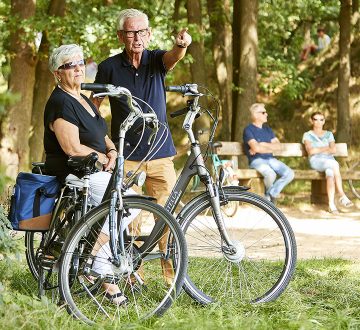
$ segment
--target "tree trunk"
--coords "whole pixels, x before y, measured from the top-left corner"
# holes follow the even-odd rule
[[[359,12],[359,0],[352,0],[352,12],[354,13]]]
[[[349,143],[351,142],[351,132],[350,109],[349,93],[350,93],[349,87],[350,81],[350,55],[351,33],[351,0],[341,0],[341,5],[339,19],[340,32],[339,45],[339,59],[338,82],[337,105],[337,141]]]
[[[32,41],[27,42],[22,40],[26,32],[21,27],[20,21],[29,18],[35,14],[35,0],[11,0],[11,17],[18,16],[20,20],[18,26],[17,30],[11,31],[10,36],[10,52],[12,55],[10,63],[10,75],[8,84],[8,88],[11,93],[18,94],[20,98],[18,102],[10,106],[6,110],[6,114],[1,126],[1,139],[0,143],[1,163],[6,169],[5,174],[14,178],[20,170],[27,170],[29,163],[29,147],[28,143],[31,118],[31,113],[33,101],[33,90],[35,79],[35,58],[33,52],[34,46]]]
[[[352,0],[352,15],[353,13],[352,23],[354,27],[355,31],[357,31],[357,33],[360,29],[360,19],[359,4],[359,0]]]
[[[231,140],[231,129],[232,107],[231,91],[232,79],[231,56],[230,49],[231,51],[231,28],[227,14],[230,13],[230,5],[229,0],[207,0],[208,11],[212,36],[212,42],[213,56],[215,64],[216,76],[219,87],[219,94],[222,110],[222,134],[224,140]]]
[[[234,0],[234,23],[238,24],[233,32],[233,43],[236,39],[240,39],[238,52],[234,55],[233,62],[238,64],[239,69],[239,73],[236,81],[234,81],[237,86],[238,93],[236,102],[233,101],[232,140],[241,142],[244,127],[248,124],[250,117],[249,108],[256,101],[257,85],[257,56],[258,46],[257,23],[258,0]],[[240,11],[235,13],[235,9]],[[239,19],[235,18],[239,15]]]
[[[193,58],[193,63],[191,63],[190,68],[191,73],[192,77],[192,82],[206,86],[207,86],[207,77],[206,73],[204,48],[202,35],[204,34],[202,23],[201,0],[187,0],[187,9],[188,23],[194,25],[198,27],[198,32],[199,38],[194,38],[194,39],[188,50]],[[200,143],[206,142],[208,138],[209,128],[210,125],[208,116],[204,115],[196,119],[195,126],[195,135],[197,139],[199,139]]]
[[[303,48],[307,47],[311,44],[313,43],[311,36],[311,29],[312,23],[308,21],[307,20],[304,24],[304,39]]]
[[[38,53],[38,60],[36,68],[35,79],[31,124],[32,130],[29,144],[30,146],[30,161],[41,161],[43,157],[43,136],[44,132],[43,115],[45,106],[51,92],[52,92],[54,85],[54,78],[48,67],[49,51],[50,45],[47,37],[48,31],[42,31],[42,38]],[[49,16],[64,16],[65,12],[65,0],[52,0],[49,5],[48,12]]]

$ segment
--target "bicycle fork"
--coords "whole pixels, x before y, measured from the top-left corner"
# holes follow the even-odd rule
[[[213,217],[215,221],[219,231],[222,239],[227,245],[222,247],[223,252],[230,253],[236,253],[236,249],[229,236],[226,229],[223,216],[221,212],[220,203],[220,196],[218,186],[213,182],[212,178],[208,172],[206,168],[202,154],[200,148],[198,144],[194,144],[192,147],[192,151],[194,155],[199,177],[203,181],[207,188],[208,193],[209,193],[212,210]]]

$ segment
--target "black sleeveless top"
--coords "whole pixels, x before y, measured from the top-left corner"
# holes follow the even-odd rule
[[[102,153],[106,153],[105,137],[107,133],[107,127],[105,121],[100,114],[94,105],[85,95],[81,94],[82,96],[91,107],[95,114],[94,118],[74,97],[73,97],[59,88],[57,86],[52,93],[46,105],[44,115],[44,146],[46,155],[45,168],[47,174],[56,176],[62,181],[68,174],[72,173],[71,169],[67,166],[67,161],[68,157],[62,149],[57,139],[55,134],[50,128],[50,123],[53,123],[56,119],[61,118],[78,127],[80,143],[97,151]]]

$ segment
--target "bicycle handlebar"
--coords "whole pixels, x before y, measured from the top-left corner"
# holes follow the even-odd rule
[[[87,90],[95,92],[105,92],[109,91],[110,86],[113,86],[108,84],[90,83],[81,83],[81,89],[83,90]]]
[[[198,85],[196,84],[183,84],[185,85],[171,86],[166,86],[166,91],[171,92],[177,92],[182,94],[185,96],[201,96],[202,94],[198,92]]]

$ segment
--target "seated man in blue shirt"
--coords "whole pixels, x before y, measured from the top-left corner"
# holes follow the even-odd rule
[[[135,125],[126,133],[124,154],[126,158],[125,165],[125,171],[144,170],[147,175],[145,184],[146,194],[155,197],[160,205],[164,205],[176,181],[176,174],[173,162],[173,157],[176,151],[167,121],[166,108],[165,78],[168,71],[172,70],[185,55],[186,51],[192,40],[186,29],[182,29],[177,35],[173,47],[169,50],[162,50],[158,49],[152,50],[147,49],[152,36],[152,32],[147,14],[135,9],[125,9],[120,12],[117,21],[117,35],[120,45],[124,47],[122,52],[108,58],[99,64],[95,82],[125,87],[135,96],[147,102],[155,111],[159,120],[162,124],[156,138],[152,140],[152,129],[145,128],[144,134],[139,134]],[[126,98],[111,98],[110,103],[112,117],[111,124],[111,137],[116,145],[119,140],[119,127],[129,113]],[[171,260],[161,259],[165,281],[171,285],[173,276]],[[131,228],[134,235],[141,235],[141,221],[136,223],[134,221]],[[164,235],[159,244],[161,251],[165,251],[168,237]],[[98,108],[102,102],[102,98],[92,98]],[[150,111],[143,103],[139,102],[145,112]],[[143,275],[139,269],[139,275]]]
[[[294,172],[285,164],[273,157],[272,153],[279,148],[279,141],[269,126],[264,125],[267,121],[267,113],[264,104],[260,103],[255,103],[250,108],[252,123],[245,127],[243,134],[243,138],[245,146],[245,150],[249,161],[249,167],[255,169],[263,175],[265,187],[265,197],[274,203],[282,190],[287,184],[293,180],[294,176]],[[280,176],[276,181],[277,175]]]

